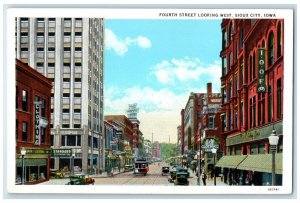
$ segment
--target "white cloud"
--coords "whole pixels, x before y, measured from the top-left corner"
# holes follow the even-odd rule
[[[166,84],[171,84],[175,82],[177,80],[181,82],[184,82],[192,80],[193,81],[198,81],[202,79],[203,76],[204,78],[207,74],[212,76],[214,78],[218,78],[219,81],[221,74],[221,65],[219,61],[215,61],[213,64],[205,65],[207,66],[202,65],[200,60],[197,58],[192,58],[186,57],[182,59],[172,59],[170,62],[165,60],[160,63],[159,63],[154,66],[154,74],[159,82]]]
[[[124,39],[118,37],[113,31],[109,29],[105,29],[105,47],[109,50],[114,50],[116,54],[122,56],[126,53],[128,52],[128,48],[131,46],[137,46],[144,49],[149,48],[152,46],[151,42],[148,38],[141,36],[139,36],[135,38],[127,37]]]
[[[125,113],[126,107],[127,109],[128,104],[134,103],[138,103],[138,106],[145,111],[149,112],[152,111],[169,111],[176,110],[178,111],[185,106],[186,99],[188,98],[188,94],[183,94],[177,95],[168,89],[155,90],[149,87],[140,88],[135,86],[124,90],[119,96],[118,98],[115,98],[115,92],[121,92],[117,88],[113,87],[106,89],[104,93],[105,95],[105,111],[113,113]]]

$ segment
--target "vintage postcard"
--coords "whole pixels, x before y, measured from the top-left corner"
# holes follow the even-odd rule
[[[285,9],[96,9],[7,8],[6,85],[7,89],[4,93],[8,106],[5,110],[7,121],[7,142],[4,147],[7,152],[5,167],[8,193],[144,194],[291,194],[293,187],[293,146],[293,62],[293,10]]]

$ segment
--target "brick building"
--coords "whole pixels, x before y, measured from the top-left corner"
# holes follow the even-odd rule
[[[283,108],[283,62],[284,52],[283,47],[284,41],[283,24],[283,20],[273,19],[224,19],[221,24],[222,34],[222,49],[220,55],[222,59],[222,75],[221,79],[222,107],[222,135],[226,140],[226,156],[221,159],[218,165],[224,168],[225,181],[230,183],[229,176],[234,178],[239,177],[237,181],[241,184],[249,184],[249,180],[246,181],[246,177],[252,181],[254,185],[265,185],[270,184],[271,171],[270,164],[271,161],[268,138],[274,128],[280,137],[277,152],[282,152],[282,144],[283,139],[282,130]],[[277,183],[281,185],[282,175],[282,153],[277,154],[278,163],[276,169],[277,173]],[[228,166],[235,162],[234,166]]]
[[[213,140],[215,145],[218,145],[219,149],[219,153],[222,153],[224,149],[224,144],[225,140],[221,136],[221,123],[220,119],[221,101],[221,93],[212,93],[212,83],[207,83],[207,93],[191,93],[188,101],[185,108],[181,112],[181,137],[182,149],[181,153],[188,156],[188,162],[195,158],[196,151],[199,151],[199,141],[200,143],[199,135],[201,135],[201,145],[205,145],[206,141]],[[201,150],[208,156],[206,159],[206,167],[210,162],[211,156],[208,148],[206,152],[204,148]]]
[[[20,150],[24,147],[27,152],[25,156],[25,175],[24,179],[25,185],[48,180],[50,176],[50,156],[49,152],[51,147],[50,140],[50,116],[51,94],[51,90],[52,86],[51,81],[35,70],[17,59],[16,60],[16,135],[16,184],[20,183],[22,176],[22,161],[20,155],[21,154]]]

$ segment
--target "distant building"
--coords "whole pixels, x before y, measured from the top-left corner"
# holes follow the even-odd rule
[[[153,144],[153,148],[152,153],[153,160],[154,160],[158,161],[156,160],[161,160],[161,155],[159,142],[155,141]]]
[[[219,152],[222,152],[224,149],[224,144],[225,140],[221,136],[221,124],[220,120],[221,106],[221,93],[212,93],[212,83],[207,83],[207,93],[191,93],[185,108],[181,112],[181,145],[182,143],[181,154],[183,155],[187,155],[189,162],[195,157],[197,151],[199,151],[200,142],[201,140],[201,145],[205,145],[207,140],[214,140],[214,144],[219,148]],[[210,150],[208,149],[207,153],[210,153]]]
[[[16,136],[16,184],[20,184],[22,177],[22,167],[21,150],[24,146],[27,152],[25,156],[25,175],[24,179],[26,184],[30,184],[48,180],[50,177],[50,156],[49,151],[51,146],[50,133],[50,119],[51,91],[52,85],[50,80],[35,70],[16,58]],[[34,153],[36,149],[40,153]]]

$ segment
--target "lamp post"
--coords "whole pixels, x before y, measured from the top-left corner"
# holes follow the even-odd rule
[[[269,137],[270,151],[271,149],[272,155],[272,185],[274,186],[276,185],[275,180],[275,154],[276,152],[279,139],[279,137],[278,137],[274,128],[274,125],[273,128],[272,133]]]
[[[216,148],[212,148],[211,151],[213,155],[214,163],[213,171],[214,179],[214,184],[216,187],[216,177],[215,168],[216,160],[215,160],[217,149]]]
[[[201,183],[200,179],[201,177],[201,162],[200,164],[201,160],[201,156],[200,158],[201,152],[199,147],[199,152],[197,152],[198,166],[198,171],[195,173],[198,173],[197,183],[200,187]]]
[[[74,163],[75,153],[73,149],[72,152],[72,164],[71,165],[72,169],[71,173],[72,171],[72,175],[74,175]]]
[[[26,148],[24,147],[21,148],[22,162],[22,185],[26,184],[25,183],[25,158],[24,158],[26,154]]]

